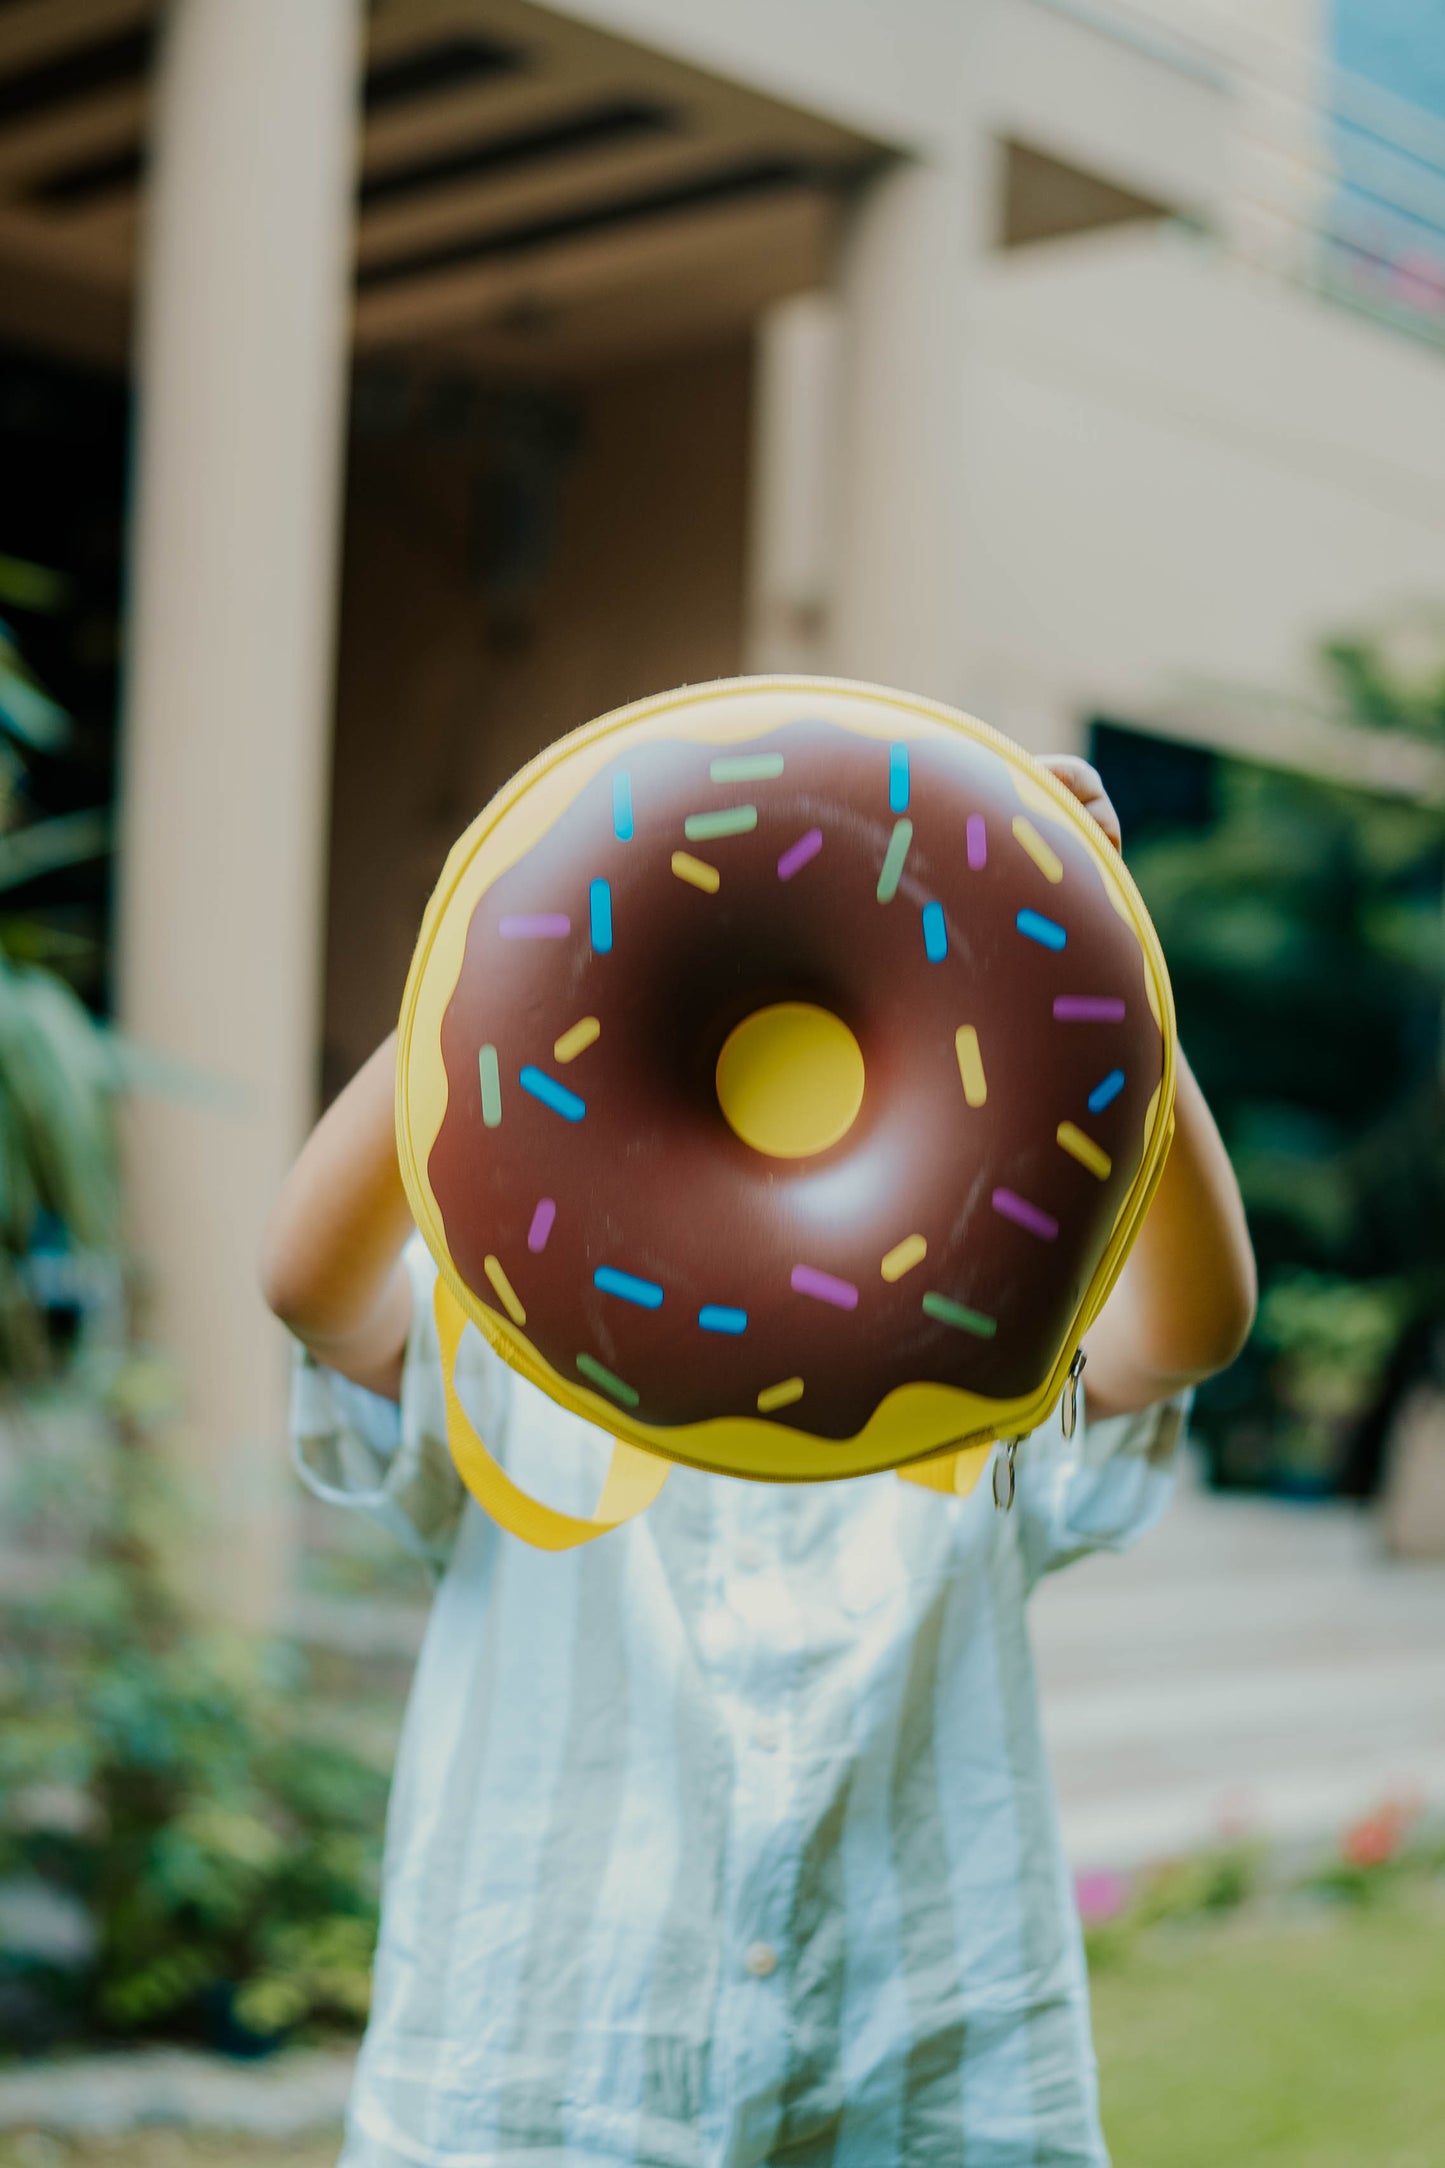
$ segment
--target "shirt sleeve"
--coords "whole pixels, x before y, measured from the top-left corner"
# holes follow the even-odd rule
[[[1017,1506],[1029,1583],[1095,1550],[1123,1550],[1145,1533],[1161,1517],[1174,1488],[1180,1448],[1192,1394],[1186,1392],[1137,1412],[1089,1422],[1081,1386],[1079,1423],[1073,1439],[1065,1442],[1057,1428],[1033,1434],[1019,1450]]]
[[[436,1574],[445,1569],[467,1496],[448,1449],[440,1357],[433,1310],[435,1264],[418,1236],[408,1243],[404,1259],[412,1283],[412,1315],[404,1357],[399,1404],[365,1389],[325,1366],[303,1348],[297,1351],[292,1400],[292,1452],[300,1478],[317,1497],[362,1512],[395,1536]],[[497,1374],[502,1366],[476,1334],[466,1334],[458,1360],[458,1387],[484,1430],[492,1430],[505,1412],[505,1385]]]

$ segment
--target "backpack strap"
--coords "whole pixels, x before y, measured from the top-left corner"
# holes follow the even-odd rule
[[[574,1548],[629,1520],[652,1503],[661,1490],[671,1467],[667,1460],[615,1439],[612,1459],[595,1514],[584,1519],[552,1508],[519,1489],[487,1450],[460,1401],[455,1382],[456,1361],[466,1316],[445,1278],[439,1275],[435,1285],[434,1310],[439,1338],[450,1450],[466,1486],[497,1524],[534,1546],[554,1551]]]
[[[992,1442],[954,1449],[899,1467],[896,1472],[899,1479],[951,1496],[967,1496],[976,1486],[993,1450]]]

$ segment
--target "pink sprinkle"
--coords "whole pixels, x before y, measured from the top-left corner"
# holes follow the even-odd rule
[[[779,878],[785,881],[789,879],[821,851],[823,839],[821,828],[814,827],[808,831],[783,853],[776,864]]]
[[[1057,1021],[1074,1021],[1121,1022],[1125,1015],[1125,1001],[1120,997],[1060,996],[1053,1001],[1053,1015]]]
[[[498,934],[502,939],[530,939],[563,938],[570,933],[570,919],[564,914],[531,914],[504,917],[499,921]]]
[[[967,862],[970,870],[981,870],[987,864],[987,833],[984,817],[978,813],[967,817],[966,829]]]
[[[556,1205],[553,1199],[544,1196],[536,1206],[527,1237],[527,1245],[530,1252],[539,1253],[545,1249],[556,1215]]]
[[[993,1209],[1043,1240],[1054,1240],[1058,1233],[1058,1222],[1040,1209],[1007,1188],[996,1188],[992,1194]]]
[[[859,1299],[857,1287],[837,1277],[804,1265],[797,1265],[792,1269],[790,1284],[794,1290],[846,1310],[856,1309]]]

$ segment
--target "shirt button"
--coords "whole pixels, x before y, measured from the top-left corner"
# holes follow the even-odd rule
[[[771,1945],[760,1941],[749,1945],[745,1958],[746,1969],[756,1978],[763,1979],[771,1975],[777,1967],[777,1953]]]
[[[767,1718],[761,1718],[755,1725],[753,1735],[755,1744],[759,1749],[770,1752],[776,1749],[780,1742],[780,1731],[777,1722]]]

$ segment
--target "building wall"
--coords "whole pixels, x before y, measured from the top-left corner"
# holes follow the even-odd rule
[[[751,361],[747,349],[731,347],[601,377],[576,391],[581,440],[563,486],[554,551],[534,596],[500,620],[478,562],[476,497],[489,463],[484,440],[465,445],[418,430],[353,440],[348,483],[328,902],[324,1087],[333,1092],[394,1023],[421,913],[450,844],[503,781],[546,743],[611,707],[674,684],[733,673],[741,667]]]

